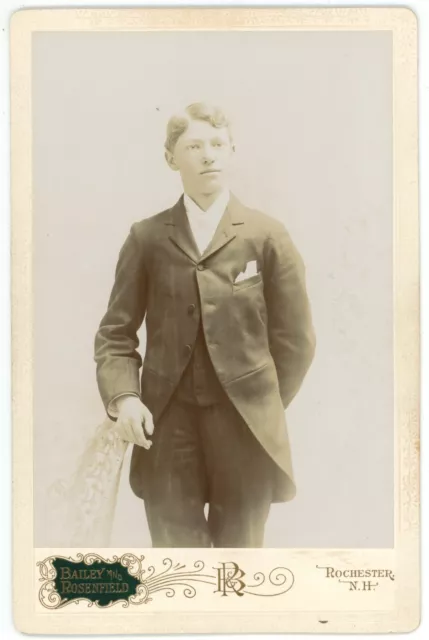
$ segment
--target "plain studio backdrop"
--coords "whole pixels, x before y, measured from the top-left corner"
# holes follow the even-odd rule
[[[47,509],[46,493],[53,482],[72,473],[85,442],[105,416],[96,384],[92,342],[108,301],[119,250],[133,222],[171,206],[181,194],[180,178],[165,165],[163,145],[167,120],[176,109],[201,99],[219,104],[231,117],[237,150],[232,175],[232,189],[244,203],[283,220],[305,261],[318,344],[315,360],[302,388],[287,413],[298,492],[294,501],[272,507],[266,531],[266,547],[392,547],[395,516],[393,512],[392,198],[391,38],[385,32],[295,32],[37,33],[33,41],[34,347],[35,546],[63,546],[52,534],[55,515]],[[129,454],[123,469],[111,546],[143,547],[151,545],[142,502],[133,495],[128,483]]]

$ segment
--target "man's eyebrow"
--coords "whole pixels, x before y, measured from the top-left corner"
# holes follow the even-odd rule
[[[187,142],[187,144],[189,144],[197,142],[199,143],[204,141],[203,139],[193,138],[192,139],[190,138]],[[221,135],[215,135],[210,139],[213,140],[223,140]]]

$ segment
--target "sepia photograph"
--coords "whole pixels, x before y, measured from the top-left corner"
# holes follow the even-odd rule
[[[398,544],[398,218],[394,218],[399,171],[395,168],[395,28],[400,32],[402,21],[413,34],[413,17],[404,9],[388,20],[386,13],[284,14],[285,26],[276,28],[275,18],[261,15],[261,27],[253,24],[254,14],[223,14],[217,29],[205,10],[165,10],[165,23],[157,10],[47,11],[39,27],[30,29],[25,68],[32,74],[28,85],[28,134],[31,137],[31,536],[41,574],[63,576],[59,607],[73,599],[72,578],[87,576],[82,564],[141,550],[145,558],[167,558],[172,572],[192,554],[198,571],[204,549],[211,549],[207,568],[223,562],[216,578],[217,590],[243,595],[248,584],[241,558],[272,558],[281,550],[312,561],[315,597],[329,577],[385,577],[385,597],[394,606],[394,555]],[[293,590],[294,569],[279,559],[287,588]],[[26,11],[15,22],[16,60]],[[76,574],[58,558],[80,557]],[[345,559],[348,552],[373,559],[353,565]],[[407,251],[419,242],[413,226]],[[411,311],[417,341],[418,311]],[[268,571],[271,586],[282,584]],[[360,610],[367,594],[356,595]],[[317,560],[317,549],[331,561]],[[231,29],[222,20],[237,20]]]
[[[392,194],[391,38],[389,33],[257,33],[35,33],[33,44],[34,273],[36,292],[35,323],[35,469],[37,546],[68,546],[67,539],[51,540],[57,515],[45,493],[68,464],[73,468],[83,440],[107,414],[116,425],[107,425],[133,446],[129,472],[131,488],[122,487],[112,528],[116,546],[251,547],[269,546],[391,546],[393,541]]]

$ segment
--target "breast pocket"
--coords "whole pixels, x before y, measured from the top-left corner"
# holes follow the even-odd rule
[[[250,288],[259,286],[261,289],[263,285],[262,273],[258,273],[243,280],[233,283],[233,292],[234,294]]]

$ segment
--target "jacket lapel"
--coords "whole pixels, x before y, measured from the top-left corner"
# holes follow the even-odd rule
[[[169,226],[170,231],[169,238],[173,243],[195,263],[199,262],[201,257],[192,232],[186,212],[182,195],[176,204],[171,208],[169,218],[165,224]]]
[[[217,252],[234,239],[237,234],[237,227],[245,223],[245,208],[232,193],[226,209],[220,221],[213,238],[202,255],[200,253],[195,241],[186,212],[182,195],[178,201],[170,210],[170,215],[168,219],[165,223],[170,228],[169,239],[196,264],[208,258]]]
[[[237,234],[237,226],[244,223],[244,208],[235,196],[231,194],[227,207],[223,216],[222,217],[212,240],[202,255],[202,259],[208,258],[221,249],[235,238]]]

